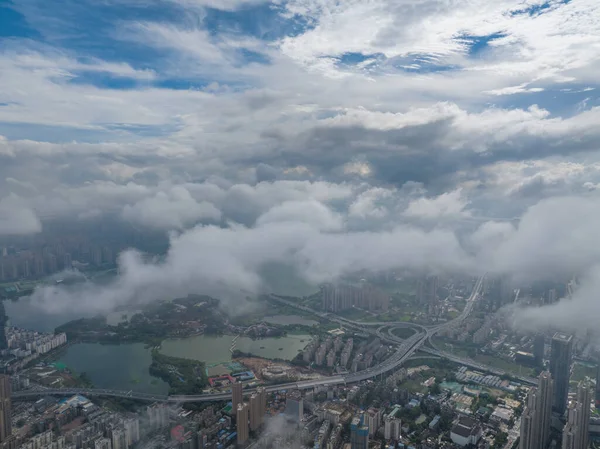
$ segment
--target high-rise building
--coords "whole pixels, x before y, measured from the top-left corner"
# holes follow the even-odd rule
[[[398,418],[386,417],[384,425],[384,436],[386,440],[396,440],[400,438],[401,432],[401,420]]]
[[[169,422],[169,410],[167,404],[161,403],[157,403],[147,407],[147,414],[149,421],[150,426],[154,429],[158,429],[163,428],[168,426]]]
[[[236,382],[231,385],[232,392],[232,411],[235,413],[237,410],[239,404],[243,402],[243,386],[241,382]]]
[[[131,447],[135,443],[140,440],[139,421],[138,417],[133,417],[125,420],[124,423],[125,435],[127,447]]]
[[[596,408],[600,408],[600,362],[598,362],[597,368],[596,379],[595,400],[595,404]]]
[[[572,335],[557,332],[552,339],[550,365],[550,371],[554,384],[554,390],[553,409],[558,413],[562,415],[565,411],[567,406],[570,372],[572,361],[572,355],[573,339]]]
[[[94,449],[111,449],[111,440],[107,438],[101,438],[99,439],[94,441]]]
[[[19,441],[15,435],[13,435],[0,444],[0,449],[19,449],[22,445],[18,445]]]
[[[519,449],[544,449],[547,445],[550,432],[550,426],[552,414],[553,390],[553,381],[549,372],[544,372],[539,375],[537,388],[532,388],[528,395],[526,406],[523,411],[521,421]]]
[[[113,429],[111,437],[111,449],[127,449],[128,447],[126,440],[126,435],[124,429]]]
[[[351,423],[351,449],[368,449],[369,445],[369,427],[365,424],[364,419],[364,414],[354,417]]]
[[[236,417],[237,425],[237,443],[240,445],[244,445],[248,440],[249,436],[249,432],[248,417],[249,419],[248,405],[244,403],[239,403],[237,409]]]
[[[249,407],[250,428],[253,432],[259,429],[263,422],[263,416],[264,416],[262,403],[262,399],[261,395],[257,392],[252,394],[250,398]]]
[[[11,381],[10,376],[2,374],[0,377],[0,444],[10,439],[12,433],[11,418],[12,420],[11,392]]]
[[[299,390],[295,390],[288,393],[286,399],[286,404],[285,413],[295,422],[299,424],[302,420],[303,416],[303,399]]]
[[[417,299],[420,304],[429,304],[433,303],[437,300],[438,278],[437,276],[430,276],[425,278],[418,281],[417,288]]]
[[[255,393],[259,396],[261,411],[260,410],[261,416],[261,424],[264,420],[264,417],[266,413],[267,409],[267,393],[265,388],[263,387],[258,387]]]
[[[578,386],[576,398],[570,405],[568,411],[568,417],[567,422],[563,430],[562,449],[587,449],[589,446],[589,426],[591,402],[591,390],[589,385],[584,382],[580,382]]]
[[[361,285],[340,285],[330,284],[323,286],[321,290],[322,296],[322,309],[326,311],[336,312],[348,309],[353,307],[357,307],[371,311],[388,311],[390,298],[384,291],[365,282],[361,282]]]
[[[207,447],[208,441],[208,437],[205,431],[205,430],[200,429],[197,433],[196,438],[197,436],[197,446],[195,446],[199,449],[204,449]]]
[[[372,407],[367,410],[367,423],[369,430],[369,436],[372,437],[376,434],[380,426],[381,422],[381,414],[379,410]]]
[[[544,357],[545,353],[545,336],[542,334],[536,334],[533,340],[533,353],[536,366],[543,366]]]

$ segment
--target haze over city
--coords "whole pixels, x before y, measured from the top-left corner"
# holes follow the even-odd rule
[[[497,365],[486,372],[538,390],[510,396],[521,403],[510,426],[500,431],[518,447],[522,411],[551,416],[541,395],[551,396],[560,383],[567,396],[552,401],[556,418],[568,428],[570,400],[585,408],[591,374],[577,379],[574,357],[594,366],[600,356],[600,236],[600,1],[591,0],[0,0],[0,295],[6,338],[0,338],[4,371],[14,377],[35,360],[77,364],[86,352],[69,345],[112,343],[147,345],[121,358],[146,357],[140,378],[148,377],[145,394],[185,396],[226,394],[211,376],[242,374],[241,368],[212,372],[205,354],[196,366],[168,359],[188,360],[212,342],[167,353],[168,339],[222,336],[223,354],[257,376],[260,419],[267,414],[266,389],[274,372],[292,370],[282,364],[274,371],[253,359],[295,361],[308,370],[289,375],[299,382],[318,382],[328,375],[331,385],[358,383],[396,372],[419,351],[484,372],[490,357],[529,367],[527,373]],[[262,448],[277,426],[255,421],[247,437]],[[61,387],[101,386],[105,373],[59,382]],[[288,338],[281,348],[251,344],[261,338]],[[185,371],[185,387],[175,385],[169,366]],[[448,384],[447,372],[434,365],[436,385]],[[558,334],[574,338],[568,351],[555,342]],[[552,441],[545,436],[537,444],[520,449],[545,449]],[[44,355],[69,344],[66,357]],[[490,447],[505,447],[496,433],[490,436]],[[25,375],[45,388],[41,373]],[[151,383],[151,376],[164,380],[163,390]],[[127,390],[116,380],[103,387]],[[237,403],[232,398],[231,420],[236,421]],[[557,367],[557,359],[565,360],[566,374]],[[461,378],[460,368],[452,367],[452,377]],[[295,315],[310,322],[287,322]],[[335,442],[347,441],[347,428]],[[291,354],[272,356],[270,349]]]

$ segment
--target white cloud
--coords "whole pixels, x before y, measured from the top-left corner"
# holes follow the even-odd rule
[[[593,332],[597,330],[597,324],[600,317],[600,302],[597,295],[600,288],[600,265],[595,264],[587,269],[580,278],[579,285],[572,298],[563,298],[558,303],[540,308],[536,307],[515,310],[514,318],[517,325],[527,329],[560,329],[584,336],[589,331]]]
[[[117,51],[108,61],[89,57],[90,51],[59,47],[65,41],[46,31],[58,22],[68,26],[60,8],[28,20],[48,41],[3,39],[0,55],[0,129],[12,138],[0,137],[0,190],[16,194],[0,203],[0,233],[39,231],[39,216],[91,220],[111,212],[139,226],[181,231],[164,262],[152,263],[131,252],[123,256],[124,275],[106,290],[92,288],[89,307],[107,308],[119,297],[126,301],[204,289],[233,298],[263,288],[257,267],[267,262],[290,263],[308,280],[317,283],[359,269],[386,269],[398,266],[429,270],[487,270],[533,277],[584,269],[598,263],[593,232],[598,220],[584,209],[598,207],[595,192],[600,182],[600,111],[594,98],[600,64],[599,3],[594,0],[551,1],[537,0],[431,0],[426,2],[377,0],[277,0],[258,12],[251,36],[244,26],[214,26],[206,7],[235,12],[227,15],[233,24],[245,8],[263,4],[263,0],[170,0],[173,10],[153,19],[126,16],[97,32],[99,48],[106,37]],[[112,89],[95,78],[129,79],[131,88]],[[134,63],[118,51],[121,44],[138,49]],[[492,38],[477,54],[468,54],[472,42]],[[227,222],[227,229],[210,226],[188,229],[201,222]],[[501,220],[528,211],[517,226]],[[482,216],[498,218],[469,231]],[[190,89],[169,88],[170,83],[189,83]],[[126,0],[128,6],[146,6],[142,0]],[[571,196],[539,203],[540,199],[566,194]],[[40,8],[20,8],[26,16]],[[81,298],[80,291],[62,305]],[[289,28],[291,35],[273,39]],[[589,100],[570,95],[585,92]],[[526,101],[541,98],[540,107]],[[37,291],[38,299],[53,291]],[[77,20],[75,7],[68,19]]]
[[[176,186],[167,191],[160,191],[155,196],[143,199],[132,205],[126,205],[123,210],[123,218],[133,223],[153,228],[169,230],[173,229],[182,230],[201,221],[219,221],[222,213],[211,203],[205,201],[197,202],[184,187]]]
[[[513,95],[523,93],[534,93],[543,92],[544,90],[543,88],[527,87],[526,83],[517,86],[513,86],[496,89],[485,92],[484,93],[497,96],[506,95]]]
[[[124,304],[149,302],[166,297],[178,296],[193,292],[200,292],[217,296],[229,304],[234,304],[248,294],[260,292],[263,287],[258,271],[267,263],[279,263],[291,265],[308,281],[317,284],[357,270],[382,270],[394,267],[410,267],[425,270],[463,270],[469,262],[454,235],[445,231],[426,232],[412,227],[398,227],[388,232],[327,233],[305,223],[273,222],[250,228],[236,226],[226,229],[213,226],[197,227],[172,238],[169,252],[161,262],[147,261],[134,251],[122,254],[120,265],[121,276],[111,284],[104,286],[85,285],[67,290],[55,286],[42,288],[35,291],[32,298],[34,304],[56,313],[75,307],[88,311],[105,311]]]
[[[15,195],[10,195],[7,197],[0,199],[0,235],[24,235],[37,233],[42,230],[42,225],[35,212],[28,207],[20,198]]]
[[[288,201],[275,206],[267,212],[259,217],[256,222],[258,226],[264,225],[270,223],[286,222],[291,223],[306,223],[319,230],[328,231],[340,231],[343,227],[343,221],[341,216],[328,208],[323,204],[315,200],[307,201]]]
[[[227,11],[233,11],[242,8],[268,2],[268,0],[168,0],[171,2],[179,5],[184,8],[205,8],[207,7]]]
[[[593,66],[600,56],[598,49],[598,22],[594,19],[600,11],[600,6],[593,0],[548,3],[540,0],[523,3],[516,0],[503,0],[492,2],[484,0],[465,0],[457,1],[437,0],[426,2],[389,2],[385,0],[339,2],[332,0],[293,0],[286,3],[289,14],[302,16],[317,26],[302,34],[282,39],[281,47],[283,52],[308,67],[319,67],[319,62],[325,58],[339,57],[347,53],[382,54],[389,58],[417,56],[441,65],[458,65],[468,69],[488,72],[492,76],[504,76],[525,82],[541,79],[570,79],[575,71],[587,70],[587,76],[591,75]],[[468,38],[497,35],[483,57],[470,60],[465,57],[470,45]],[[339,70],[330,65],[325,68],[331,73]],[[497,89],[508,88],[514,84],[497,85]]]
[[[448,219],[454,219],[469,216],[470,212],[465,210],[469,202],[463,196],[461,188],[450,192],[445,193],[433,198],[424,197],[411,201],[403,214],[408,217],[427,220]]]
[[[369,164],[365,162],[355,161],[356,162],[351,162],[344,164],[343,169],[344,173],[348,175],[357,175],[361,177],[367,177],[372,174],[372,170]]]
[[[396,192],[393,190],[382,188],[371,188],[359,194],[349,208],[349,215],[354,217],[363,218],[374,218],[381,219],[388,215],[389,211],[385,204],[381,202],[394,196]]]

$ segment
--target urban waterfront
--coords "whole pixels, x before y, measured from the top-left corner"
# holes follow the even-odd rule
[[[167,394],[169,389],[168,385],[160,379],[151,376],[148,369],[151,363],[151,356],[150,349],[145,348],[144,343],[138,343],[114,345],[108,345],[96,343],[80,343],[69,347],[65,353],[61,355],[60,361],[77,373],[86,373],[93,383],[95,387],[111,389],[131,390],[150,393]]]
[[[170,339],[164,341],[160,351],[165,354],[171,356],[204,361],[207,365],[224,362],[231,360],[230,348],[235,337],[230,335],[216,336],[201,335],[184,339]],[[256,356],[265,358],[291,360],[297,355],[298,351],[304,349],[311,340],[311,335],[290,335],[285,337],[277,338],[253,339],[246,337],[237,338],[235,348],[245,353],[250,353]]]
[[[142,343],[130,343],[115,345],[95,343],[75,343],[59,356],[59,361],[77,373],[85,372],[96,387],[164,394],[168,393],[168,385],[160,379],[151,376],[148,369],[151,363],[150,350]],[[234,337],[230,335],[216,336],[201,335],[183,339],[168,339],[163,342],[161,352],[167,355],[203,361],[209,366],[232,360],[230,350]],[[237,337],[236,348],[243,352],[266,358],[274,358],[290,360],[311,341],[311,335],[291,335],[279,338],[252,339],[247,337]],[[17,302],[5,301],[6,309],[12,325],[42,332],[51,332],[66,320],[79,318],[79,315],[68,316],[42,312],[30,302],[30,298],[22,298]],[[315,325],[316,321],[292,315],[277,315],[264,318],[268,322],[284,325],[292,324]],[[123,314],[132,315],[126,312],[115,312],[108,315],[108,320],[115,323],[121,321]]]
[[[295,315],[277,315],[273,316],[268,316],[264,318],[265,323],[284,325],[296,325],[313,326],[318,325],[317,321],[305,318]]]
[[[104,388],[139,391],[148,393],[167,394],[168,384],[150,375],[148,369],[151,363],[150,350],[142,343],[111,345],[95,343],[78,343],[68,348],[59,361],[77,373],[85,372],[97,388]],[[230,361],[231,357],[230,349],[234,337],[229,335],[215,337],[201,335],[184,339],[172,339],[164,341],[160,351],[166,355],[203,361],[208,365]],[[236,341],[236,348],[244,352],[248,352],[260,357],[290,360],[310,342],[311,335],[292,335],[285,337],[253,340],[247,337],[239,337]]]
[[[85,314],[80,310],[70,309],[64,310],[62,309],[56,313],[51,313],[51,304],[46,304],[44,308],[33,303],[30,297],[22,297],[15,301],[8,300],[4,301],[5,310],[11,325],[40,332],[53,332],[55,328],[69,321],[83,317],[93,316],[93,314]]]

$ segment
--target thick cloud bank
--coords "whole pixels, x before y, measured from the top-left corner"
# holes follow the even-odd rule
[[[192,293],[205,293],[219,296],[229,305],[267,289],[260,274],[262,267],[273,263],[289,266],[302,278],[313,285],[336,279],[343,275],[365,270],[376,272],[394,269],[410,269],[416,272],[455,273],[467,275],[508,275],[520,281],[545,280],[587,272],[589,268],[600,264],[600,249],[597,231],[600,227],[600,197],[596,195],[587,198],[566,197],[544,200],[527,210],[518,224],[485,222],[467,237],[459,238],[452,228],[441,225],[428,230],[408,224],[384,225],[369,231],[354,231],[343,228],[343,216],[351,212],[334,212],[317,201],[295,203],[283,202],[261,216],[253,226],[231,224],[227,227],[201,225],[172,237],[169,252],[161,259],[149,259],[133,251],[122,253],[120,260],[120,275],[113,283],[103,287],[84,284],[74,288],[50,287],[37,290],[32,299],[39,306],[57,312],[69,308],[78,307],[87,311],[106,311],[120,305],[147,302]],[[586,287],[600,281],[597,270],[592,270],[573,301],[582,307],[573,307],[568,315],[554,312],[557,308],[547,308],[531,311],[541,320],[557,321],[573,318],[589,319],[589,305],[597,300],[588,294],[594,290]]]
[[[119,263],[121,273],[116,281],[107,286],[95,286],[88,284],[66,288],[56,286],[37,289],[32,298],[35,304],[57,313],[68,308],[77,307],[87,311],[106,311],[120,305],[149,302],[195,292],[215,295],[230,303],[260,292],[263,286],[259,272],[268,262],[291,265],[300,276],[315,285],[358,270],[385,270],[393,267],[443,271],[474,268],[463,265],[469,262],[453,233],[441,230],[426,232],[416,228],[401,227],[385,232],[328,233],[304,223],[284,221],[269,223],[250,228],[239,225],[226,228],[212,226],[200,226],[172,238],[168,254],[161,260],[147,260],[135,251],[122,253]]]
[[[264,264],[284,264],[313,285],[359,269],[383,270],[404,267],[417,271],[506,274],[522,281],[582,274],[598,263],[598,192],[600,185],[600,29],[598,0],[430,0],[426,1],[368,0],[171,0],[162,2],[63,0],[59,9],[46,0],[9,1],[15,25],[0,37],[0,239],[7,246],[26,241],[54,245],[37,234],[52,220],[70,224],[73,230],[112,220],[138,234],[172,234],[169,254],[154,260],[130,251],[121,256],[121,275],[109,286],[78,285],[68,290],[55,287],[34,292],[35,302],[48,308],[98,310],[200,290],[231,300],[268,288],[259,274]]]
[[[41,231],[42,227],[41,223],[35,212],[21,201],[18,197],[12,195],[0,200],[0,235],[23,235],[36,233]]]

